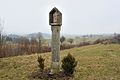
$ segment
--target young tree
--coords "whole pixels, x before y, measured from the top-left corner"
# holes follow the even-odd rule
[[[68,42],[72,44],[74,40],[71,38],[70,39],[69,37]]]
[[[60,39],[61,45],[65,40],[66,39],[63,35]]]
[[[69,53],[68,55],[63,58],[62,63],[62,69],[63,69],[65,74],[68,75],[72,75],[74,73],[75,69],[76,65],[77,67],[77,62],[73,56]]]
[[[38,65],[41,71],[45,70],[44,69],[44,63],[45,59],[41,56],[38,56],[38,60],[37,60],[39,64],[40,65]]]

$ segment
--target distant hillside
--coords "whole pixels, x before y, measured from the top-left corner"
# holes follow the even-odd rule
[[[94,38],[99,39],[99,38],[103,39],[106,38],[110,38],[114,36],[114,34],[98,34],[84,35],[80,35],[76,34],[78,35],[72,34],[74,35],[66,34],[61,34],[61,36],[65,36],[67,38]],[[51,34],[46,33],[36,32],[37,33],[32,33],[23,35],[13,34],[12,34],[7,35],[12,38],[18,38],[22,36],[24,36],[28,38],[35,37],[37,37],[38,33],[42,34],[42,36],[46,39],[50,39],[51,38]]]
[[[11,34],[7,35],[8,37],[13,38],[19,38],[21,36],[19,35],[14,34]]]
[[[14,34],[9,34],[7,35],[11,38],[18,38],[22,36],[24,36],[28,38],[35,37],[37,37],[38,34],[39,33],[41,33],[43,37],[43,38],[48,39],[50,39],[50,34],[38,32],[38,33],[34,33],[22,35]]]
[[[42,34],[43,38],[48,39],[50,39],[50,34],[46,33],[44,33],[38,32],[38,33],[34,33],[28,34],[25,36],[29,38],[33,37],[37,37],[38,34],[39,33]]]

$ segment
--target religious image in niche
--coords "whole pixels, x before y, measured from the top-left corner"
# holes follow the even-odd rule
[[[53,15],[53,23],[57,23],[58,22],[57,13],[56,11]]]

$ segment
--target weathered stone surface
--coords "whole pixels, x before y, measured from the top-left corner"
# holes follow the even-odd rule
[[[52,34],[52,43],[51,41],[52,47],[52,61],[57,62],[59,62],[60,58],[59,54],[60,56],[60,26],[52,26],[53,29]]]
[[[54,74],[58,73],[60,70],[60,62],[52,62],[51,69],[51,73]]]
[[[49,24],[51,25],[52,37],[51,45],[52,53],[52,60],[51,69],[51,73],[54,73],[52,74],[57,73],[60,71],[60,31],[62,23],[62,15],[60,11],[56,8],[54,8],[50,11],[49,15],[49,19],[50,17],[49,21],[50,19]]]

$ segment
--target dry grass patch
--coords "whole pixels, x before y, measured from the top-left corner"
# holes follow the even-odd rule
[[[74,74],[74,78],[73,76],[72,80],[120,80],[120,45],[116,44],[110,44],[106,45],[98,44],[96,45],[91,45],[78,48],[75,48],[61,51],[60,55],[62,60],[64,56],[65,56],[69,53],[70,53],[75,57],[78,62],[75,73]],[[38,56],[38,54],[32,54],[32,55],[21,56],[13,57],[4,58],[0,58],[0,80],[30,80],[30,77],[33,73],[38,71],[39,69],[37,60]],[[44,58],[45,58],[45,69],[49,69],[51,65],[51,53],[45,53],[43,54],[39,54],[40,55]],[[32,79],[35,80],[44,80],[42,79]]]

